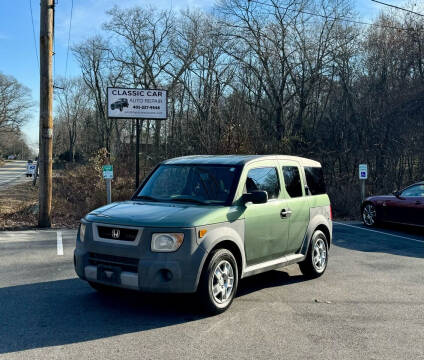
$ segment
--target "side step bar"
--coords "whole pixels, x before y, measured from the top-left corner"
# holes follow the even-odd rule
[[[302,254],[292,254],[278,258],[263,263],[247,266],[242,276],[242,278],[250,276],[271,270],[282,267],[287,266],[291,264],[301,262],[306,256]]]

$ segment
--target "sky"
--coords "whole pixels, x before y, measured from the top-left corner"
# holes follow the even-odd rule
[[[14,77],[22,84],[28,88],[34,101],[34,107],[30,117],[23,130],[29,145],[35,149],[38,145],[39,67],[37,57],[39,50],[39,21],[40,15],[39,0],[0,0],[0,72]],[[102,33],[102,25],[108,18],[105,12],[116,4],[122,8],[137,6],[153,5],[158,8],[172,8],[176,10],[196,7],[202,9],[210,9],[215,0],[74,0],[67,0],[57,0],[55,26],[54,77],[62,76],[73,77],[80,75],[80,71],[71,51],[68,51],[69,26],[71,22],[70,46],[96,34]],[[368,21],[376,17],[384,6],[375,3],[370,0],[352,0],[355,7],[361,18]],[[401,0],[383,0],[394,5],[400,5],[405,2]],[[32,19],[33,17],[37,53],[35,49]],[[71,7],[72,9],[72,23],[71,20]]]

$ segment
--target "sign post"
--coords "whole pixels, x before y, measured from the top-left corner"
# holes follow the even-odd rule
[[[367,164],[359,164],[359,175],[361,191],[361,200],[363,201],[365,198],[365,192],[366,194],[365,187],[365,182],[368,177],[368,168]]]
[[[112,202],[111,197],[111,181],[113,178],[113,165],[104,165],[102,169],[103,171],[103,177],[106,181],[107,202],[107,204],[110,204]]]
[[[135,184],[137,189],[139,185],[139,157],[140,123],[140,119],[163,120],[167,120],[167,91],[160,89],[113,88],[108,86],[107,91],[108,117],[119,119],[136,119],[136,149]]]

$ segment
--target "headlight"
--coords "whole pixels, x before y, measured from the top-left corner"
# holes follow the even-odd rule
[[[171,252],[175,251],[182,245],[184,237],[184,233],[156,233],[152,235],[151,246],[151,250],[155,252]]]
[[[86,224],[82,223],[80,225],[80,240],[82,243],[85,239],[85,236]]]

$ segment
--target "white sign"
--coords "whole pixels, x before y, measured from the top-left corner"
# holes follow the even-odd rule
[[[360,164],[359,167],[359,179],[364,180],[368,178],[368,169],[367,164]]]
[[[103,178],[106,179],[113,179],[113,165],[104,165],[102,171],[103,169]]]
[[[143,89],[117,88],[107,87],[108,118],[115,118],[148,119],[165,120],[167,117],[167,91],[159,89]]]

